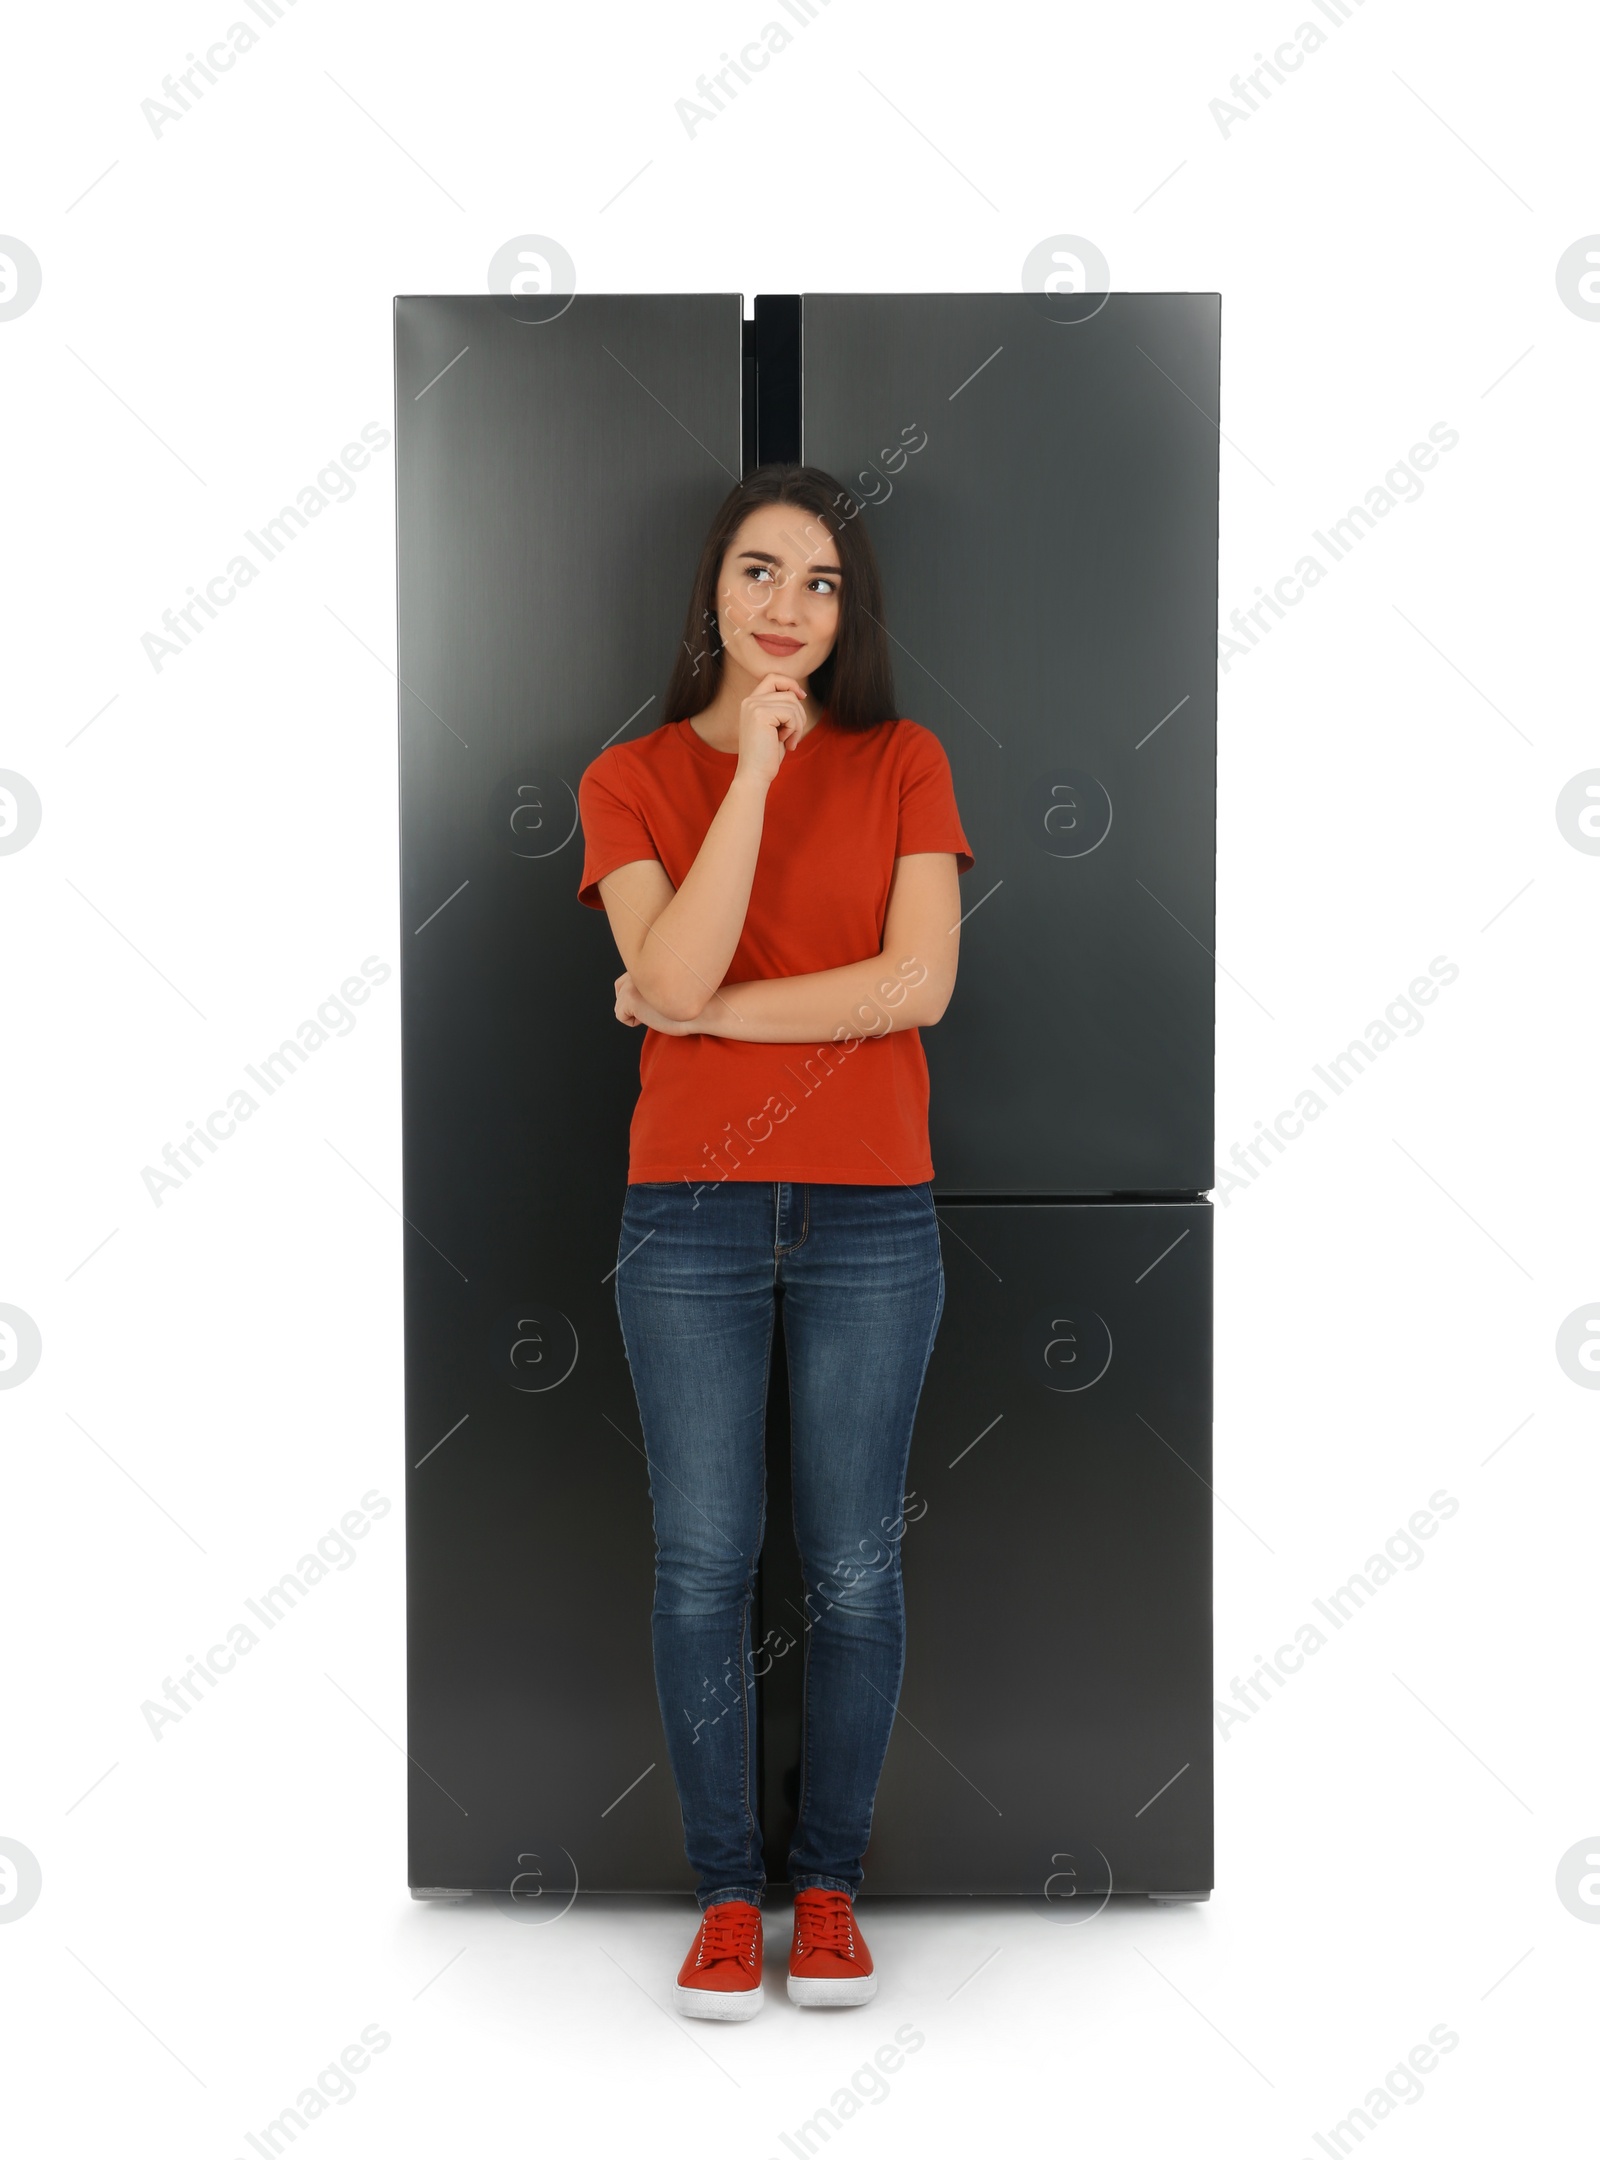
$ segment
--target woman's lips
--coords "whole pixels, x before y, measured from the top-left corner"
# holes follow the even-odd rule
[[[786,656],[802,649],[804,641],[778,636],[755,634],[756,641],[765,651],[775,656]]]

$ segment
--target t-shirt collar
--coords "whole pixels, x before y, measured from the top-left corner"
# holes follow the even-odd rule
[[[738,755],[737,751],[722,751],[706,743],[693,726],[691,719],[686,718],[676,724],[681,738],[690,751],[708,763],[724,767],[736,765]],[[827,708],[823,707],[794,750],[786,755],[792,758],[803,758],[810,752],[816,739],[828,722]]]

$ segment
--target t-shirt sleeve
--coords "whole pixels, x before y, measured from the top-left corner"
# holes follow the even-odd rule
[[[927,852],[951,852],[956,854],[958,873],[973,868],[974,858],[960,821],[947,754],[938,736],[919,724],[907,724],[908,743],[902,763],[896,856]]]
[[[583,904],[603,911],[604,902],[597,888],[601,879],[626,862],[659,857],[644,817],[614,759],[604,752],[589,765],[580,779],[578,798],[585,848],[578,898]]]

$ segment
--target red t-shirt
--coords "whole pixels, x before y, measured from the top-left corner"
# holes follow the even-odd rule
[[[933,1176],[928,1134],[929,1071],[917,1029],[815,1044],[750,1042],[703,1034],[672,1036],[646,1028],[640,1059],[641,1092],[631,1120],[629,1182],[748,1180],[872,1184],[926,1181]],[[860,732],[839,728],[823,713],[781,765],[766,794],[761,842],[745,922],[725,979],[733,982],[810,974],[874,957],[881,951],[894,858],[907,853],[952,852],[963,873],[974,861],[959,819],[947,756],[937,735],[905,717]],[[578,899],[603,910],[598,881],[626,862],[654,856],[680,888],[738,767],[737,754],[713,749],[682,719],[601,751],[582,775],[578,797],[586,847]]]

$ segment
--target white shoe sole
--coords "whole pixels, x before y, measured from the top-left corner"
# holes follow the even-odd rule
[[[841,1978],[800,1978],[790,1975],[787,1982],[789,1999],[800,2006],[823,2007],[855,2006],[871,2001],[877,1992],[878,1982],[876,1972],[855,1979]]]
[[[722,2021],[744,2021],[756,2015],[762,2007],[764,1998],[762,1989],[731,1991],[691,1989],[675,1983],[674,1996],[676,2009],[683,2015]]]

